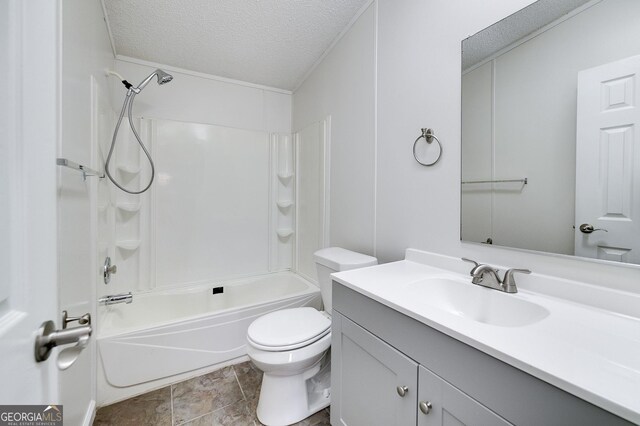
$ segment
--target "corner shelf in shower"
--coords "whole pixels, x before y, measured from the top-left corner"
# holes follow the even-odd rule
[[[141,168],[137,166],[121,165],[117,165],[117,169],[125,178],[129,178],[129,179],[139,174],[141,170]]]
[[[290,200],[282,200],[277,202],[277,205],[281,211],[285,211],[292,207],[294,203]]]
[[[279,238],[283,239],[287,239],[293,235],[294,231],[291,229],[286,228],[284,229],[279,229],[276,231]]]
[[[116,242],[116,247],[120,250],[124,252],[132,252],[137,250],[140,246],[141,241],[139,240],[121,240]]]
[[[291,173],[279,173],[277,174],[278,178],[283,185],[287,185],[291,180],[293,176],[293,174]]]
[[[117,205],[117,209],[123,212],[129,213],[133,214],[139,212],[141,208],[141,204],[140,202],[136,203],[130,203],[124,202],[122,203],[118,203]]]

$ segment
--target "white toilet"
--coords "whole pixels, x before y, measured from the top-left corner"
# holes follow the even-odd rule
[[[314,255],[320,288],[325,311],[321,312],[309,307],[280,310],[265,315],[257,319],[248,327],[247,344],[248,355],[255,365],[264,372],[257,410],[258,419],[265,425],[288,425],[299,421],[328,406],[330,402],[330,366],[328,354],[331,342],[331,273],[378,264],[376,258],[336,247],[318,250]]]

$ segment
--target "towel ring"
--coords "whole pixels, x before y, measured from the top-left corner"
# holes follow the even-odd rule
[[[420,164],[424,166],[432,166],[436,164],[440,159],[442,155],[442,145],[438,138],[434,134],[432,129],[426,128],[421,128],[422,134],[415,141],[413,147],[413,154],[416,161]],[[418,142],[423,137],[427,143],[430,144],[433,142],[434,138],[438,144],[439,148],[439,153],[437,157],[433,162],[429,163],[425,163],[419,160],[416,153],[416,146]]]

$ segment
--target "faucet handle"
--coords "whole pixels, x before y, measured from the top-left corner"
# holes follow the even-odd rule
[[[467,262],[472,263],[474,264],[474,268],[471,270],[470,275],[472,275],[472,271],[479,266],[479,263],[471,259],[465,258],[464,257],[460,260]]]
[[[502,284],[504,288],[506,293],[516,293],[517,291],[515,280],[513,276],[516,273],[531,274],[531,271],[527,269],[521,269],[513,268],[506,271],[503,280]]]

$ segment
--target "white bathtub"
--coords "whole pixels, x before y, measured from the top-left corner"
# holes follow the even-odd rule
[[[228,282],[177,290],[164,291],[135,295],[132,303],[98,307],[98,345],[102,371],[108,385],[119,388],[139,385],[225,362],[246,355],[245,343],[247,328],[254,319],[268,312],[285,308],[305,306],[321,307],[321,299],[318,287],[294,273],[282,272]],[[225,292],[218,294],[212,294],[213,287],[222,287]]]

